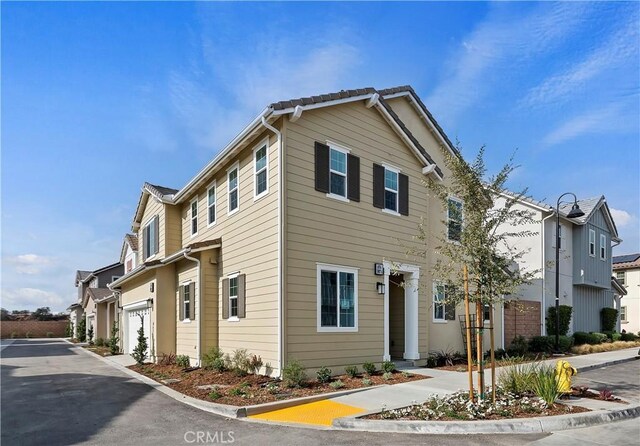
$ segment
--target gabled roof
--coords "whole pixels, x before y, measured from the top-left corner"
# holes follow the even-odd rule
[[[628,293],[626,288],[615,276],[611,276],[611,284],[613,288],[617,293],[618,295],[623,296],[627,295]]]
[[[615,270],[631,269],[640,268],[640,253],[634,253],[636,254],[631,254],[619,256],[615,256],[612,258],[613,268]]]
[[[174,196],[178,193],[178,190],[145,182],[142,187],[141,195],[135,212],[132,224],[132,230],[136,230],[140,225],[146,204],[150,195],[162,202],[172,204],[174,200]]]
[[[90,274],[91,276],[91,271],[77,270],[76,274],[75,283],[76,287],[80,282],[83,282]]]
[[[113,291],[108,288],[93,288],[89,287],[85,292],[82,301],[82,308],[86,307],[88,301],[88,297],[90,297],[97,303],[109,297],[113,294]]]
[[[138,239],[137,235],[133,234],[125,234],[121,250],[120,263],[124,263],[125,261],[127,246],[131,248],[133,252],[138,252]]]
[[[586,224],[591,218],[595,212],[602,208],[604,215],[612,235],[612,240],[620,242],[621,240],[618,236],[618,232],[604,195],[603,196],[577,200],[578,205],[585,215],[580,217],[569,219],[570,220],[577,224],[582,225]],[[559,210],[561,215],[566,218],[567,214],[571,210],[573,203],[561,203]]]

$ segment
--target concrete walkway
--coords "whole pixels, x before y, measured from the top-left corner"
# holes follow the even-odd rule
[[[468,373],[413,367],[407,367],[400,369],[413,373],[427,375],[433,378],[423,380],[383,387],[335,398],[333,400],[340,403],[364,409],[368,411],[379,410],[384,406],[388,409],[407,406],[415,402],[422,402],[431,396],[449,394],[461,389],[468,389]],[[638,348],[633,348],[616,351],[562,358],[568,360],[579,372],[590,369],[614,364],[636,358],[638,353]],[[491,385],[491,372],[489,368],[485,373],[485,385]],[[554,366],[558,358],[542,361],[549,365]],[[475,387],[477,385],[477,374],[473,373]],[[505,368],[496,368],[496,376],[500,375],[500,370]]]

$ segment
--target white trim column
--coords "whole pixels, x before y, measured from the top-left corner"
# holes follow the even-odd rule
[[[416,360],[420,359],[419,348],[419,287],[420,267],[413,265],[401,264],[395,265],[394,272],[405,274],[405,316],[404,320],[405,338],[405,344],[404,359],[412,360]],[[383,360],[390,360],[389,341],[389,277],[392,271],[392,265],[389,261],[384,261],[384,282],[385,286],[384,303],[384,345]]]

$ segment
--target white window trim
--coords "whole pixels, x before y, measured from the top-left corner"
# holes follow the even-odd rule
[[[394,210],[386,208],[386,195],[385,193],[385,201],[384,206],[385,206],[382,210],[383,212],[399,216],[399,202],[400,198],[399,191],[399,176],[402,171],[398,168],[386,164],[382,164],[385,170],[384,179],[384,188],[385,192],[388,191],[396,193],[396,209]],[[388,189],[386,186],[386,170],[393,172],[397,175],[397,190]]]
[[[207,224],[207,228],[214,226],[217,222],[218,199],[217,197],[216,180],[207,188],[206,197],[207,203],[206,210],[207,214],[206,216]],[[209,199],[209,192],[213,189],[214,195],[214,222],[209,222],[209,212],[210,208]]]
[[[143,244],[142,249],[142,259],[143,263],[147,261],[148,260],[152,259],[159,253],[157,252],[145,258],[144,257],[144,245],[147,241],[145,235],[145,229],[150,225],[151,225],[157,215],[159,220],[159,215],[157,214],[148,219],[146,223],[142,227]],[[158,237],[158,233],[154,236]],[[159,228],[160,224],[158,224]],[[151,250],[151,246],[150,244],[150,248]],[[155,242],[154,245],[155,247]]]
[[[183,287],[187,287],[191,284],[191,280],[184,282],[179,286]],[[194,306],[192,305],[193,299],[192,295],[188,297],[190,297],[189,301],[190,305],[190,310],[193,309],[195,310]],[[187,324],[191,323],[191,318],[186,318],[181,321],[181,322],[185,324]],[[181,305],[183,306],[182,310],[184,314],[185,313],[184,308],[184,299]],[[195,313],[194,315],[194,320],[195,318]]]
[[[436,306],[435,298],[438,286],[442,286],[445,287],[445,294],[444,298],[446,301],[446,285],[436,281],[433,281],[432,297],[431,295],[432,304],[431,308],[432,323],[445,324],[450,321],[446,321],[446,303],[443,303],[443,318],[439,319],[435,317],[435,304]]]
[[[358,275],[359,268],[350,267],[323,263],[316,263],[317,267],[316,282],[317,332],[325,333],[358,332],[358,314],[358,285],[359,284]],[[354,275],[354,327],[325,327],[321,326],[321,271],[328,271],[335,272],[339,274],[340,272],[351,273]],[[339,322],[339,313],[338,315],[338,324]]]
[[[628,308],[626,305],[624,306],[621,305],[619,315],[620,313],[620,321],[623,323],[627,323],[628,321]],[[625,309],[624,314],[624,320],[622,317],[622,311],[623,307]]]
[[[607,239],[605,234],[600,234],[600,241],[599,254],[600,260],[605,261],[607,260],[607,252],[606,247]],[[604,256],[603,254],[604,251]]]
[[[348,195],[348,156],[351,151],[334,143],[328,142],[329,148],[330,148],[329,155],[329,190],[331,190],[331,173],[334,173],[338,175],[344,176],[345,182],[345,194],[344,196],[332,193],[331,192],[327,193],[327,197],[336,199],[342,201],[349,202]],[[331,149],[345,154],[345,173],[339,172],[331,169]]]
[[[197,196],[192,200],[190,201],[189,206],[189,213],[190,237],[194,237],[198,235],[199,230],[199,226],[198,217],[199,213],[198,196]],[[196,205],[196,214],[195,218],[196,224],[196,231],[194,234],[193,229],[193,222],[194,218],[193,213],[193,206],[194,202]]]
[[[229,298],[228,296],[229,302],[228,301],[229,307],[229,318],[226,320],[229,322],[239,322],[240,320],[238,316],[231,316],[231,299],[230,288],[229,291]],[[239,276],[239,272],[235,272],[235,273],[230,274],[226,277],[229,279],[229,289],[231,284],[230,280]],[[238,296],[236,294],[236,301],[238,300]]]
[[[588,242],[588,253],[590,257],[594,257],[595,259],[596,253],[596,235],[595,230],[591,229],[589,229]],[[592,243],[591,240],[591,236],[593,233],[593,255],[591,252],[591,247]]]
[[[626,272],[624,271],[616,271],[616,278],[623,286],[627,287],[626,282]],[[622,275],[622,279],[621,280],[619,276],[620,274]]]
[[[446,226],[445,228],[447,241],[451,243],[460,244],[461,242],[457,240],[450,239],[449,236],[449,200],[457,202],[461,204],[462,213],[461,230],[464,223],[464,202],[460,199],[452,195],[447,197],[447,205],[445,210],[446,222]]]
[[[230,216],[234,214],[239,211],[240,207],[240,177],[239,162],[237,162],[227,170],[227,176],[226,180],[227,184],[227,215]],[[235,169],[237,170],[237,183],[236,187],[237,193],[237,206],[234,210],[230,210],[230,194],[232,191],[230,188],[229,174]]]
[[[269,194],[269,141],[268,136],[258,144],[253,150],[253,186],[254,202],[260,199]],[[256,169],[256,154],[258,150],[266,146],[265,159],[266,157],[266,163],[265,167],[260,170],[266,170],[266,190],[259,194],[256,194],[257,180],[257,176],[258,172]]]

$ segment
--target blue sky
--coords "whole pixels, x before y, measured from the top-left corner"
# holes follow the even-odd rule
[[[516,162],[522,166],[510,181],[514,190],[527,186],[534,197],[551,203],[563,192],[572,191],[583,198],[605,194],[625,243],[615,249],[618,254],[639,251],[640,89],[639,2],[572,3],[258,3],[2,3],[2,306],[13,310],[47,305],[60,311],[75,299],[74,270],[93,269],[118,260],[123,236],[130,225],[143,181],[180,188],[268,103],[289,98],[368,86],[382,88],[411,83],[448,134],[461,142],[465,156],[471,157],[486,143],[489,166],[498,169],[517,148]]]

